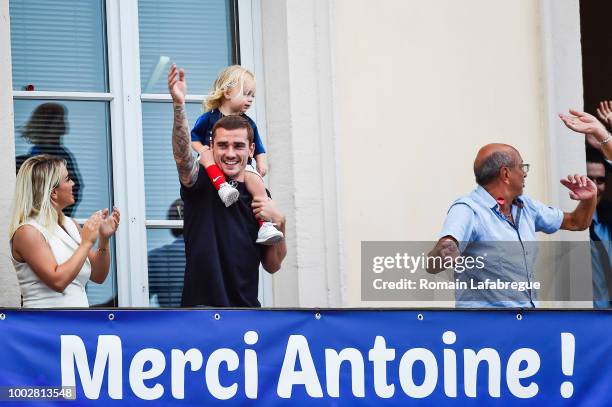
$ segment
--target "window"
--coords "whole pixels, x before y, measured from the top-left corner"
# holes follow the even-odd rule
[[[66,159],[71,178],[75,181],[75,204],[65,209],[65,214],[82,221],[101,208],[112,207],[113,197],[111,163],[109,102],[112,98],[108,85],[108,73],[106,51],[105,6],[102,0],[90,0],[75,2],[64,0],[52,1],[10,0],[12,62],[15,122],[15,146],[18,166],[30,156],[43,153],[57,155]],[[91,283],[86,286],[90,305],[116,305],[115,262],[113,262],[109,276],[103,285]],[[114,261],[115,254],[113,249],[111,255]]]
[[[63,154],[69,159],[73,177],[79,180],[78,201],[67,213],[83,222],[93,211],[116,204],[122,212],[122,223],[115,237],[111,275],[103,285],[88,284],[88,294],[91,305],[124,306],[179,306],[184,268],[184,253],[182,245],[182,207],[179,201],[179,182],[171,151],[172,106],[166,87],[166,73],[171,63],[175,62],[186,70],[189,89],[188,110],[190,125],[201,113],[201,103],[219,71],[229,64],[240,63],[255,71],[252,33],[242,33],[242,50],[239,46],[238,13],[248,30],[254,30],[250,19],[257,0],[79,0],[10,0],[12,69],[15,118],[15,142],[17,161],[21,162],[29,155],[44,152]],[[55,131],[53,144],[49,137],[28,137],[32,129],[51,129],[54,120],[65,124],[63,131]]]

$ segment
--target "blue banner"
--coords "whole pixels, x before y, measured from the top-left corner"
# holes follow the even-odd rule
[[[608,385],[612,382],[612,313],[600,311],[552,311],[336,310],[67,310],[42,311],[0,310],[0,399],[3,405],[17,400],[16,405],[198,405],[327,406],[418,405],[540,405],[609,405]]]

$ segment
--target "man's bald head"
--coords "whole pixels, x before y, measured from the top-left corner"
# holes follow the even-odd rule
[[[497,178],[502,167],[516,167],[520,162],[520,153],[513,147],[507,144],[493,143],[482,147],[478,152],[474,162],[474,173],[478,184],[482,186],[488,185],[492,181]]]

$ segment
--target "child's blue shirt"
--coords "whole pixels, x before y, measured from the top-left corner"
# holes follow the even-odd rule
[[[191,133],[191,141],[198,141],[205,145],[210,145],[210,141],[212,136],[212,130],[216,122],[224,116],[218,109],[214,109],[201,115],[196,121]],[[243,113],[242,115],[249,123],[253,129],[255,149],[254,154],[255,156],[266,153],[265,148],[259,134],[256,124],[250,117]]]

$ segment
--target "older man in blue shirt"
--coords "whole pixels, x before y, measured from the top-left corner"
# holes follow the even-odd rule
[[[460,282],[465,282],[467,289],[458,289],[455,294],[457,307],[535,307],[537,299],[537,285],[534,278],[534,265],[537,257],[536,232],[553,233],[560,229],[577,231],[588,229],[596,206],[597,189],[594,183],[585,176],[571,174],[560,182],[569,189],[570,198],[580,202],[573,212],[565,213],[556,208],[550,207],[523,195],[524,181],[530,166],[525,164],[518,150],[507,144],[488,144],[480,149],[474,162],[474,171],[478,186],[472,193],[456,200],[450,207],[439,240],[428,256],[436,258],[449,258],[466,257],[485,259],[483,268],[472,267],[460,273],[455,270],[455,278]],[[433,262],[428,272],[435,273],[443,270],[439,263]]]

